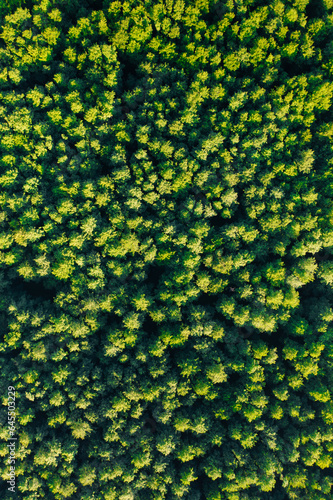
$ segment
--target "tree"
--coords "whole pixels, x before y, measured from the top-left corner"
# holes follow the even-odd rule
[[[35,0],[11,1],[0,6],[3,19],[1,31],[0,154],[0,318],[3,403],[7,406],[8,376],[15,391],[17,430],[20,445],[16,456],[17,490],[25,497],[135,499],[164,500],[168,498],[219,499],[287,497],[330,498],[332,403],[331,399],[332,243],[332,125],[330,121],[333,99],[329,0],[318,6],[301,0],[292,5],[282,0],[266,6],[259,2],[167,1],[163,3],[112,0],[93,6],[91,2]]]

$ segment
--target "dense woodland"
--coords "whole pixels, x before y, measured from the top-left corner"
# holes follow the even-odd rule
[[[1,499],[148,500],[325,500],[333,497],[333,249],[333,0],[127,0],[8,0],[0,5],[0,265]],[[7,491],[8,465],[7,386],[16,387],[16,495]]]

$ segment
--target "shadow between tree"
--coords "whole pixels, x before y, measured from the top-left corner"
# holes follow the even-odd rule
[[[11,286],[11,291],[17,294],[26,294],[32,298],[37,298],[37,299],[53,301],[57,293],[56,289],[47,287],[44,282],[40,281],[26,281],[22,278],[18,277],[13,280]]]

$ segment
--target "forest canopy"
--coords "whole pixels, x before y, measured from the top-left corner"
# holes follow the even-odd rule
[[[305,0],[190,0],[7,0],[0,7],[0,272],[1,494],[3,500],[15,497],[8,489],[9,468],[8,386],[15,388],[16,499],[141,500],[331,500],[333,493],[333,259],[333,0]]]

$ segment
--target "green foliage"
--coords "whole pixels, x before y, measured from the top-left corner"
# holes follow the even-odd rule
[[[332,335],[333,231],[332,192],[333,130],[332,1],[279,0],[267,5],[258,0],[217,2],[208,0],[126,1],[6,0],[0,3],[0,291],[0,343],[2,403],[7,407],[6,388],[10,382],[16,391],[17,493],[20,498],[162,500],[172,498],[222,500],[280,498],[324,500],[332,497]],[[6,479],[8,448],[1,444],[1,478]],[[9,433],[3,424],[2,441]]]

